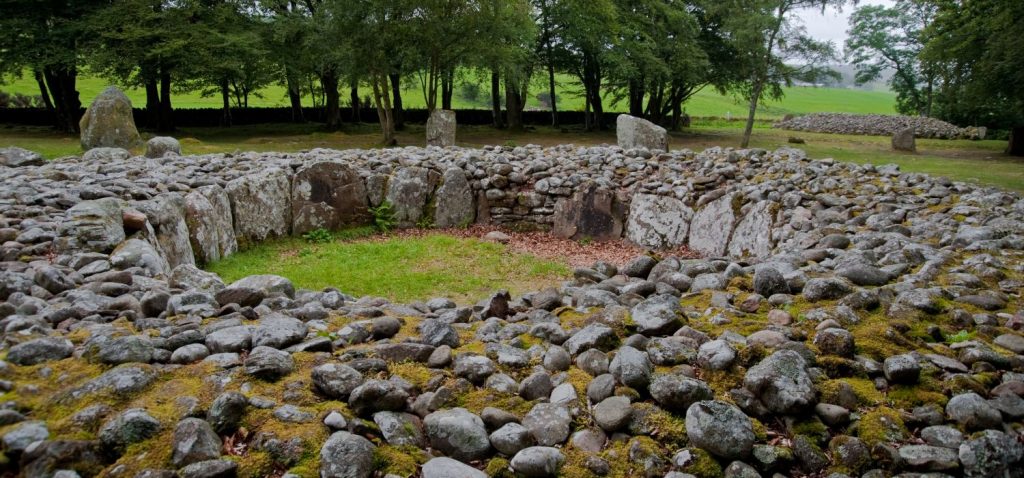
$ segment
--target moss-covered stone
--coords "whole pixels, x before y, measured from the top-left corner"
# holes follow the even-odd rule
[[[858,437],[870,446],[881,443],[895,443],[906,439],[908,432],[898,411],[887,407],[879,407],[864,414],[858,424]]]
[[[412,446],[403,446],[381,445],[374,449],[373,456],[374,468],[385,475],[391,474],[403,477],[410,477],[416,475],[420,466],[427,461],[428,457],[424,451]]]
[[[490,460],[484,470],[488,477],[493,478],[514,478],[515,476],[511,469],[509,460],[499,457],[497,457]]]
[[[693,475],[699,478],[722,478],[724,475],[722,465],[717,461],[707,452],[698,448],[691,448],[687,450],[691,453],[692,459],[686,466],[682,467],[682,471]]]
[[[855,396],[858,403],[864,406],[876,406],[884,403],[885,399],[884,395],[875,388],[874,384],[871,380],[860,378],[844,378],[840,379],[827,380],[819,384],[820,401],[825,403],[838,404],[842,405],[845,401],[842,396],[844,387],[850,389]]]

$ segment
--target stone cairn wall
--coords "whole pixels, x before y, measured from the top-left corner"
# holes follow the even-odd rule
[[[954,139],[985,139],[986,127],[971,127],[961,128],[947,122],[933,118],[898,115],[863,115],[843,113],[814,113],[785,119],[775,124],[774,127],[789,130],[843,134],[892,136],[906,129],[913,128],[917,138]]]
[[[885,476],[1017,476],[1024,450],[1019,437],[1024,413],[1024,346],[1020,294],[1024,272],[1024,200],[1011,193],[880,167],[811,160],[793,149],[648,152],[610,147],[532,147],[471,149],[447,148],[141,157],[114,148],[48,163],[6,160],[26,166],[1,168],[0,324],[2,331],[0,433],[6,470],[28,477],[78,476],[181,477],[248,476],[333,477],[406,476],[441,477],[526,476]],[[562,237],[630,240],[654,249],[687,244],[704,259],[640,256],[621,266],[600,263],[578,270],[563,285],[512,298],[504,291],[470,307],[442,298],[402,305],[334,290],[298,290],[282,276],[257,275],[229,284],[195,266],[269,238],[371,221],[370,209],[387,201],[401,226],[458,227],[475,221],[551,230]],[[19,149],[3,157],[30,157]]]

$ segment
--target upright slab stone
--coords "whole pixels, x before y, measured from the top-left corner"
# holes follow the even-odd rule
[[[435,226],[440,228],[465,227],[469,225],[474,221],[476,214],[476,207],[472,190],[464,171],[460,168],[451,168],[446,170],[442,178],[442,183],[435,193],[435,200],[436,204],[434,222]]]
[[[892,148],[897,151],[917,152],[916,151],[915,129],[912,127],[901,130],[894,135],[892,139]]]
[[[183,264],[195,265],[195,259],[190,241],[189,232],[185,219],[186,206],[184,198],[176,193],[167,193],[148,201],[132,203],[135,207],[145,214],[155,234],[156,242],[168,263],[171,269]]]
[[[770,201],[760,201],[754,205],[737,225],[729,244],[728,252],[730,256],[735,258],[748,257],[767,257],[772,251],[772,232],[773,218],[772,211],[777,204]]]
[[[628,115],[622,114],[617,117],[616,131],[617,137],[617,144],[624,149],[645,148],[652,151],[668,151],[668,134],[666,129],[646,120]]]
[[[455,145],[457,124],[455,111],[449,110],[443,110],[435,109],[430,115],[426,124],[426,140],[427,146],[431,146],[446,147]]]
[[[69,250],[99,252],[109,252],[126,239],[125,235],[121,202],[113,197],[80,202],[69,209],[65,214],[65,219],[61,224],[59,230],[59,241],[62,250]]]
[[[291,208],[290,201],[291,191],[289,174],[280,169],[274,168],[265,171],[238,178],[228,183],[226,189],[231,205],[235,234],[240,245],[257,243],[272,237],[286,236],[290,233],[291,219]]]
[[[186,209],[186,222],[188,226],[190,240],[196,261],[203,264],[219,260],[228,256],[237,251],[238,247],[234,229],[230,200],[224,189],[216,185],[202,186],[185,197]]]
[[[671,248],[683,245],[686,241],[693,212],[683,201],[671,197],[646,194],[635,194],[631,202],[630,209],[626,230],[626,237],[632,242],[638,245],[655,249]]]
[[[408,167],[399,169],[389,181],[386,199],[392,206],[394,214],[395,226],[402,228],[410,228],[416,226],[430,212],[425,210],[433,190],[429,170],[419,167]]]
[[[363,180],[355,169],[345,164],[324,161],[312,164],[298,170],[294,177],[291,196],[292,226],[292,234],[303,234],[320,228],[334,230],[347,225],[368,224],[372,219],[368,206],[367,192]]]
[[[98,95],[80,120],[81,142],[83,150],[87,150],[98,147],[117,147],[129,149],[141,144],[141,139],[135,125],[132,113],[132,105],[130,99],[118,88],[110,86]]]
[[[735,220],[735,214],[733,210],[733,203],[736,193],[724,196],[707,204],[699,211],[695,215],[690,225],[689,248],[694,251],[704,256],[723,256],[727,249]]]
[[[558,237],[579,240],[584,238],[601,241],[614,240],[621,238],[623,229],[623,218],[625,214],[625,205],[615,195],[612,191],[601,187],[593,182],[587,182],[581,186],[571,198],[559,200],[555,205],[553,234]]]

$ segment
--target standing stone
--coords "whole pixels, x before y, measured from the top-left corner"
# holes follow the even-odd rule
[[[760,258],[770,255],[772,247],[772,207],[775,203],[768,201],[760,201],[752,207],[745,217],[740,221],[736,227],[729,244],[728,252],[730,256],[735,258],[750,257]]]
[[[180,142],[173,137],[159,136],[152,138],[146,142],[146,147],[145,156],[148,158],[161,158],[170,153],[174,155],[181,155],[181,149]]]
[[[446,147],[455,145],[457,124],[455,111],[435,109],[430,115],[426,124],[426,142],[427,146],[431,146]]]
[[[429,170],[419,167],[400,168],[389,181],[386,199],[392,205],[396,227],[409,228],[416,226],[424,216],[425,209],[432,192]]]
[[[349,225],[367,224],[372,220],[368,209],[366,189],[362,179],[356,170],[345,164],[324,161],[315,163],[298,170],[294,177],[291,198],[291,209],[293,218],[292,229],[293,234],[300,235],[319,228],[334,230]]]
[[[60,225],[59,234],[63,244],[62,250],[80,250],[96,252],[109,252],[125,240],[125,236],[122,210],[120,201],[114,198],[104,198],[99,200],[83,201],[73,206],[65,213],[65,221]]]
[[[630,205],[629,217],[626,228],[626,237],[635,244],[645,247],[656,249],[663,249],[676,247],[685,243],[689,232],[689,225],[694,213],[683,201],[671,197],[646,194],[635,194]]]
[[[167,193],[149,201],[134,203],[132,204],[145,214],[155,233],[156,242],[168,263],[171,269],[183,264],[196,264],[185,219],[185,213],[186,207],[184,198],[176,193]]]
[[[476,207],[472,190],[464,171],[459,168],[450,168],[443,174],[442,185],[436,190],[436,205],[434,225],[441,228],[464,227],[470,225],[474,221],[476,213]]]
[[[690,226],[689,247],[693,251],[705,256],[715,257],[724,255],[727,249],[729,239],[735,220],[733,205],[735,194],[729,194],[705,205],[694,217]]]
[[[618,145],[624,149],[645,148],[652,151],[658,150],[663,151],[668,151],[668,134],[666,129],[646,120],[628,115],[622,114],[617,117],[616,131]]]
[[[593,182],[587,182],[581,186],[571,199],[561,199],[555,204],[553,234],[557,237],[576,240],[587,239],[602,241],[614,240],[619,239],[622,235],[625,208],[623,202],[618,199],[612,191],[601,187]]]
[[[81,142],[83,150],[87,150],[98,147],[117,147],[129,149],[139,145],[141,140],[133,119],[131,101],[122,91],[115,87],[110,86],[98,95],[80,120]]]
[[[892,148],[897,151],[916,152],[915,129],[912,127],[898,131],[892,138]]]
[[[224,189],[216,185],[210,185],[201,187],[189,193],[185,198],[185,220],[188,227],[190,241],[196,262],[202,264],[213,262],[229,256],[238,250],[238,246],[234,229],[230,200]]]
[[[238,178],[228,183],[226,189],[231,204],[235,235],[241,245],[258,243],[272,237],[286,236],[290,233],[291,219],[290,194],[290,178],[286,172],[277,168],[267,170]]]

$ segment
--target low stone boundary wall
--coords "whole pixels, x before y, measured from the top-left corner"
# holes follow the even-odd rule
[[[268,153],[131,158],[121,149],[96,149],[79,158],[68,158],[36,168],[5,168],[4,221],[9,241],[2,250],[4,260],[49,254],[111,253],[111,261],[129,262],[163,274],[181,264],[200,264],[221,259],[244,247],[272,238],[373,223],[371,209],[389,203],[397,227],[461,227],[478,221],[520,229],[547,229],[557,236],[582,240],[626,240],[654,249],[686,246],[705,256],[766,257],[779,245],[817,241],[824,232],[805,230],[809,216],[835,215],[837,225],[850,220],[856,205],[883,207],[876,195],[896,201],[906,211],[947,203],[956,191],[971,191],[974,187],[940,182],[920,196],[889,196],[900,173],[895,166],[879,168],[807,159],[801,150],[726,150],[715,148],[699,153],[686,150],[652,154],[646,150],[625,150],[615,147],[529,147],[507,148],[412,148],[344,151],[318,150],[294,154]],[[900,184],[926,183],[922,175],[905,175]],[[897,230],[902,221],[891,220],[890,229]]]

